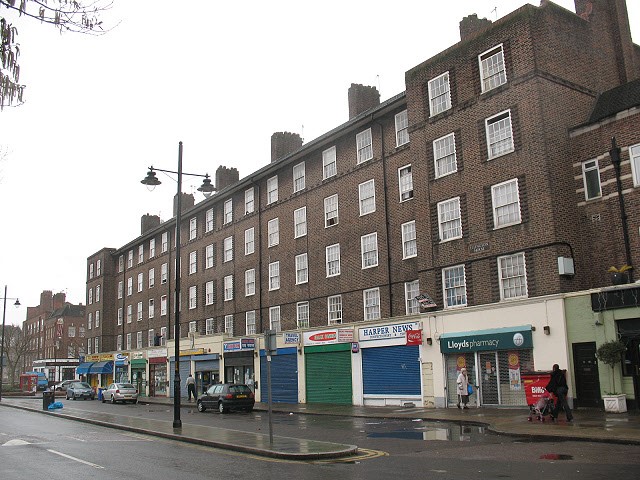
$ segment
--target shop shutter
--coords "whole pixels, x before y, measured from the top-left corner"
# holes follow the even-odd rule
[[[179,367],[180,371],[180,376],[181,382],[180,389],[181,397],[186,398],[187,396],[187,389],[185,383],[186,378],[189,377],[191,364],[190,357],[185,358],[181,358]],[[170,387],[171,397],[175,396],[174,395],[175,367],[175,362],[171,360],[170,365]]]
[[[196,372],[207,371],[218,371],[219,369],[219,360],[209,360],[207,361],[197,361],[195,364],[195,370]]]
[[[306,385],[307,403],[313,403],[352,404],[352,388],[351,353],[349,349],[341,351],[309,353],[305,353],[306,375]]]
[[[388,395],[421,395],[419,350],[419,346],[389,346],[383,347],[362,349],[363,383],[363,394]]]
[[[297,359],[297,349],[294,348],[292,353],[288,354],[283,354],[278,351],[278,354],[271,357],[271,386],[272,402],[277,403],[298,403],[298,382]],[[267,363],[266,356],[260,357],[260,389],[262,402],[268,402]]]

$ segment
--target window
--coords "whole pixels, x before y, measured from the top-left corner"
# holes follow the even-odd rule
[[[94,304],[93,303],[93,289],[91,288],[89,288],[88,293],[88,305]]]
[[[298,164],[293,167],[293,189],[294,193],[305,189],[306,182],[305,175],[305,163],[303,162]]]
[[[278,201],[278,177],[274,176],[267,180],[267,205]]]
[[[150,346],[154,346],[155,344],[155,338],[154,329],[149,329],[148,332],[147,341],[147,345]]]
[[[630,146],[629,150],[630,160],[633,176],[634,186],[640,186],[640,144]]]
[[[309,302],[297,302],[297,328],[309,328]]]
[[[583,162],[582,164],[583,180],[585,192],[585,199],[589,200],[602,197],[598,160],[593,160],[591,161]]]
[[[118,325],[122,325],[123,321],[123,308],[121,307],[118,308],[117,317],[117,323]]]
[[[246,190],[245,191],[245,214],[248,214],[254,212],[254,188],[250,188]]]
[[[255,246],[254,233],[255,231],[254,226],[244,231],[244,237],[245,255],[253,254],[255,250]]]
[[[397,147],[401,146],[405,144],[409,143],[408,122],[408,116],[407,109],[395,115],[396,144]]]
[[[523,297],[527,297],[527,282],[525,260],[525,256],[523,252],[518,254],[505,256],[498,258],[498,266],[501,300]]]
[[[449,79],[449,73],[445,71],[445,73],[433,79],[428,82],[428,88],[430,104],[430,116],[434,116],[451,108],[451,101]]]
[[[127,266],[128,268],[132,268],[133,266],[133,250],[130,250],[128,253]]]
[[[325,224],[325,228],[335,225],[339,224],[338,207],[338,194],[330,196],[324,199],[324,210]]]
[[[117,294],[117,298],[120,299],[123,297],[123,282],[119,280],[118,285]]]
[[[188,332],[191,333],[197,332],[197,321],[190,321],[188,325]]]
[[[233,218],[233,206],[232,199],[227,199],[224,203],[224,209],[223,224],[227,224],[232,222]]]
[[[161,327],[160,333],[161,331],[161,337],[160,344],[161,346],[165,346],[166,345],[167,335],[167,327]]]
[[[89,279],[93,279],[94,275],[94,265],[92,262],[89,266]]]
[[[95,337],[94,340],[94,353],[98,353],[99,351],[99,337]]]
[[[87,328],[88,330],[92,330],[93,326],[93,313],[88,313],[87,322]]]
[[[155,309],[154,300],[153,298],[148,300],[148,318],[154,318],[155,313]]]
[[[195,274],[197,271],[197,251],[194,251],[189,253],[189,274]]]
[[[380,297],[379,288],[371,288],[363,291],[364,315],[364,320],[372,320],[379,319],[381,315],[380,312]]]
[[[295,256],[296,280],[296,284],[303,284],[308,282],[308,254],[306,253]]]
[[[149,258],[151,258],[155,257],[155,238],[151,238],[149,242]]]
[[[198,218],[194,217],[190,219],[189,226],[189,240],[193,240],[196,239],[197,235],[197,219]]]
[[[326,271],[327,277],[335,276],[340,274],[340,244],[335,244],[330,246],[326,247]]]
[[[370,233],[372,234],[365,235],[361,237],[361,249],[362,265],[362,269],[373,267],[378,265],[378,256],[377,233]]]
[[[420,309],[419,304],[415,297],[420,294],[419,283],[420,281],[416,280],[411,282],[405,282],[404,287],[405,293],[405,297],[406,315],[420,314]]]
[[[375,201],[375,185],[373,179],[359,185],[359,200],[360,216],[375,212],[376,208]]]
[[[224,253],[223,258],[223,262],[228,262],[233,260],[233,237],[228,237],[224,239],[223,245]]]
[[[138,302],[137,305],[137,315],[136,319],[138,322],[143,320],[143,304],[142,302]]]
[[[189,289],[189,309],[195,309],[197,306],[197,287],[195,286],[190,286]]]
[[[70,325],[67,330],[68,336],[70,338],[75,338],[76,334],[76,328],[74,325]]]
[[[503,183],[492,186],[492,202],[493,208],[494,228],[499,228],[511,225],[521,223],[519,193],[517,178]]]
[[[95,300],[97,302],[95,303],[100,302],[101,290],[101,286],[99,285],[97,285],[95,289]]]
[[[307,233],[306,207],[301,207],[301,208],[294,210],[294,238],[298,238],[306,235]]]
[[[268,247],[272,247],[279,244],[279,220],[280,219],[276,218],[268,221]]]
[[[137,279],[137,292],[142,292],[143,290],[143,285],[144,281],[143,277],[143,273],[139,273]]]
[[[442,242],[463,237],[462,236],[462,228],[460,206],[460,198],[458,197],[452,199],[437,203],[438,215],[438,221],[440,241]]]
[[[489,159],[495,158],[510,152],[514,150],[511,119],[511,114],[509,109],[485,120],[488,154]]]
[[[154,268],[150,268],[148,274],[148,288],[153,288],[155,284],[155,270]]]
[[[215,299],[214,296],[214,285],[213,281],[207,281],[205,285],[205,304],[207,305],[211,305],[213,304]]]
[[[329,296],[327,300],[328,316],[328,325],[341,324],[342,322],[342,299],[341,295]]]
[[[408,166],[401,167],[398,171],[399,186],[400,200],[402,202],[413,198],[413,189],[412,172],[411,165],[406,165]]]
[[[168,232],[164,232],[162,233],[161,242],[161,252],[163,253],[167,252],[168,248]]]
[[[479,55],[480,77],[482,89],[483,93],[491,90],[507,82],[503,51],[503,45],[499,45]]]
[[[246,333],[248,335],[254,335],[256,332],[256,315],[254,310],[250,311],[247,311],[245,315]]]
[[[92,353],[92,342],[90,338],[88,338],[87,341],[87,353],[90,354]]]
[[[255,294],[255,269],[249,269],[245,271],[245,296],[250,296]]]
[[[144,261],[144,248],[142,244],[138,246],[138,264],[143,263]]]
[[[213,335],[215,332],[215,323],[213,318],[207,318],[205,321],[205,334],[208,335]]]
[[[101,274],[101,259],[97,259],[99,260],[96,260],[96,276],[100,276]]]
[[[117,337],[117,348],[116,346],[117,351],[121,351],[122,349],[122,336],[120,333]]]
[[[163,263],[161,266],[161,284],[163,284],[163,285],[167,283],[168,271],[168,265],[167,263]]]
[[[452,267],[443,269],[442,274],[444,305],[444,307],[467,306],[465,270],[464,264]]]
[[[336,147],[334,146],[322,152],[323,166],[323,180],[334,176],[337,174],[336,155]]]
[[[356,135],[357,157],[357,163],[359,164],[365,161],[367,161],[373,158],[372,139],[371,129],[370,128]]]
[[[270,291],[279,289],[280,287],[279,261],[269,263],[269,289]]]
[[[410,221],[402,225],[402,233],[403,255],[403,259],[414,257],[417,255],[417,249],[416,230],[415,221]]]
[[[270,329],[279,332],[281,331],[280,314],[280,306],[274,307],[269,307],[269,317]]]
[[[223,280],[224,284],[224,301],[229,301],[233,299],[233,276],[231,275],[227,275],[229,276],[225,276]]]
[[[132,323],[132,313],[133,315],[132,305],[127,305],[127,323]]]
[[[161,316],[166,316],[167,314],[167,297],[168,296],[164,295],[162,296],[161,297]]]
[[[136,336],[137,346],[138,349],[143,348],[143,335],[142,331],[138,331],[140,332],[136,332]]]
[[[127,280],[127,296],[131,296],[133,292],[133,278],[131,277],[130,276]]]
[[[209,232],[213,231],[214,227],[214,210],[215,209],[211,208],[206,211],[205,218],[205,232]]]
[[[233,315],[225,315],[224,319],[225,325],[224,329],[225,328],[224,332],[232,336],[234,335],[234,319]]]
[[[433,144],[435,171],[436,178],[439,178],[457,171],[457,166],[455,142],[455,134],[451,133],[434,141]]]
[[[132,335],[131,333],[127,333],[126,336],[126,349],[129,350],[132,348]]]
[[[214,244],[210,244],[205,247],[205,267],[206,269],[211,268],[214,266]]]
[[[118,261],[118,271],[119,273],[123,272],[124,268],[124,259],[123,255],[120,255]]]

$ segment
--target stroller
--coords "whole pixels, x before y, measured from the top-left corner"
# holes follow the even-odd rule
[[[554,399],[550,396],[543,396],[538,399],[536,403],[529,405],[530,410],[529,414],[528,421],[532,421],[534,417],[539,421],[544,422],[546,416],[551,415],[552,412],[555,405]]]

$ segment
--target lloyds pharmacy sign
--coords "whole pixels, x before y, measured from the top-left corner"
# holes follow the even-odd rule
[[[456,353],[482,351],[509,350],[518,349],[528,349],[533,348],[531,326],[522,326],[524,327],[502,328],[469,332],[460,332],[456,333],[442,334],[440,338],[440,348],[442,353]]]

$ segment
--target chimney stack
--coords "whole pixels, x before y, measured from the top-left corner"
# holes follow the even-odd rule
[[[348,91],[349,119],[351,119],[366,111],[379,105],[380,103],[380,95],[376,88],[377,87],[366,86],[359,84],[352,84]]]
[[[63,308],[65,304],[66,298],[66,294],[63,292],[58,292],[60,293],[56,293],[53,297],[53,310],[57,310]]]
[[[194,206],[195,202],[194,195],[182,192],[182,200],[181,207],[182,213]],[[173,217],[177,216],[178,200],[178,194],[174,195],[173,212]]]
[[[486,29],[492,22],[485,18],[479,19],[477,14],[472,14],[462,19],[459,24],[460,36],[462,41],[463,41],[481,31]]]
[[[151,215],[147,213],[141,217],[141,235],[143,235],[154,228],[158,227],[160,224],[160,217],[156,215]]]
[[[215,176],[215,188],[219,191],[236,183],[239,181],[239,173],[237,168],[230,168],[223,166],[219,166],[216,171]]]
[[[303,141],[299,134],[288,132],[275,132],[271,138],[271,163],[275,162],[280,159],[294,152],[302,147]]]

